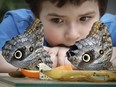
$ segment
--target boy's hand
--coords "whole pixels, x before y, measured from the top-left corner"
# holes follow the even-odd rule
[[[48,53],[51,57],[52,63],[53,61],[53,66],[52,67],[54,68],[58,66],[68,65],[72,65],[73,69],[75,67],[67,60],[66,53],[67,52],[69,48],[63,47],[52,47],[52,48],[44,46],[44,48]]]
[[[116,67],[116,47],[113,47],[113,52],[111,60],[113,67]]]
[[[48,53],[51,57],[51,59],[53,63],[52,68],[58,67],[57,66],[57,59],[59,47],[52,47],[52,48],[44,46],[44,48]]]
[[[60,47],[58,53],[58,66],[67,65],[71,65],[74,69],[74,66],[69,62],[67,58],[66,53],[69,49],[69,48],[64,47]]]

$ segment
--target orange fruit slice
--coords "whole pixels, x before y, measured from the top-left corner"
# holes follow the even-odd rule
[[[40,78],[40,74],[39,70],[37,71],[30,70],[22,69],[21,68],[21,72],[27,77],[32,78],[38,78],[39,79]],[[66,65],[64,66],[60,66],[53,69],[62,70],[72,70],[72,66],[70,65]]]
[[[39,79],[40,78],[40,74],[39,70],[37,71],[30,70],[22,69],[21,68],[21,72],[27,77],[32,78],[38,78]]]
[[[70,65],[66,65],[64,66],[60,66],[53,69],[62,70],[72,70],[72,66]]]

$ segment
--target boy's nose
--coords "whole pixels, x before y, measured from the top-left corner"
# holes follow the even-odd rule
[[[67,28],[66,38],[69,40],[75,41],[79,39],[80,37],[80,33],[77,27],[75,26],[71,26],[68,30]]]

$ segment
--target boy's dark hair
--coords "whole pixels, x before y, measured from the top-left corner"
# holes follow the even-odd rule
[[[89,0],[25,0],[29,5],[30,8],[36,17],[39,17],[39,15],[41,11],[42,7],[41,9],[42,6],[41,6],[43,2],[48,1],[49,1],[56,4],[56,6],[60,8],[60,7],[64,6],[67,2],[71,2],[69,3],[76,5],[80,5],[84,2],[87,1],[91,1]],[[100,16],[103,16],[106,11],[107,7],[108,0],[94,0],[95,1],[99,2],[98,3],[100,14]],[[94,1],[92,0],[90,0],[92,1]]]

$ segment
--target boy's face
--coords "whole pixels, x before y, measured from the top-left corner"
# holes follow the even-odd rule
[[[40,19],[42,22],[44,26],[44,31],[45,37],[48,43],[52,46],[62,45],[69,46],[74,44],[76,42],[74,41],[79,41],[81,39],[85,38],[89,33],[94,22],[99,20],[100,15],[99,10],[99,8],[97,2],[91,1],[87,1],[82,4],[83,5],[78,6],[68,3],[63,6],[64,7],[59,8],[54,5],[56,4],[53,4],[47,1],[45,1],[42,6],[42,10],[40,14]]]

